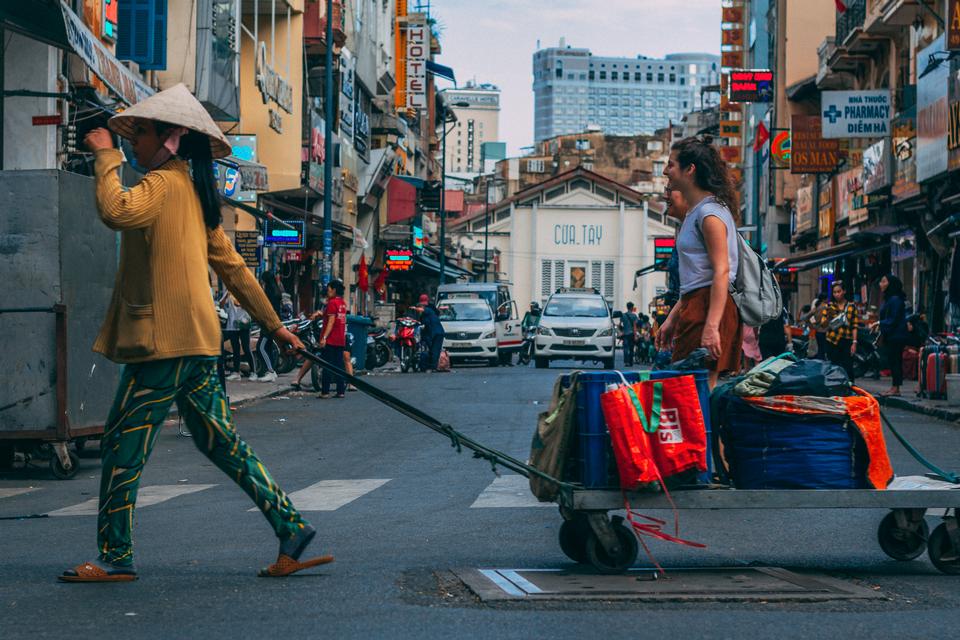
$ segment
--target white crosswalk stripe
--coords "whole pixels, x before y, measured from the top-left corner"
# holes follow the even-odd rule
[[[35,487],[13,487],[9,488],[0,488],[0,499],[12,497],[20,495],[34,491],[38,488]]]
[[[516,508],[539,507],[555,507],[554,503],[541,503],[531,493],[528,479],[522,476],[510,474],[498,477],[480,494],[470,508]]]
[[[180,496],[198,492],[218,486],[214,484],[179,484],[175,485],[157,485],[140,487],[136,504],[138,509],[158,504]],[[93,498],[84,502],[53,511],[46,515],[54,517],[65,516],[77,516],[96,515],[98,511],[98,498]]]
[[[318,511],[334,511],[375,490],[387,483],[390,479],[355,479],[351,480],[323,480],[303,489],[287,494],[296,509],[303,512]],[[258,510],[254,508],[249,511]]]

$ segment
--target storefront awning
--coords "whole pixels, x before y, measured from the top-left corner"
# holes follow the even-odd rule
[[[776,271],[784,272],[791,271],[803,271],[832,262],[843,259],[871,253],[885,246],[876,244],[867,246],[854,242],[846,242],[826,249],[816,251],[800,256],[795,256],[784,260],[775,267]]]
[[[156,93],[135,74],[122,64],[90,30],[76,14],[61,0],[60,4],[61,20],[65,26],[66,39],[70,49],[81,58],[90,70],[111,89],[118,98],[130,106]]]
[[[430,270],[438,274],[440,273],[440,262],[424,255],[414,255],[414,265]],[[448,263],[444,269],[445,276],[453,280],[472,277],[473,273],[460,267],[455,266]]]
[[[35,0],[31,2],[23,2],[5,1],[0,4],[0,23],[6,29],[16,31],[33,39],[64,49],[69,49],[71,45],[67,37],[66,27],[63,17],[60,0]]]

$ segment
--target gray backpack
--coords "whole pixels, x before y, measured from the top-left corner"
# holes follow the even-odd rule
[[[776,318],[782,313],[783,307],[781,292],[778,283],[764,260],[746,241],[738,232],[738,269],[736,278],[730,286],[730,293],[738,308],[743,323],[750,327],[759,327],[771,320]]]

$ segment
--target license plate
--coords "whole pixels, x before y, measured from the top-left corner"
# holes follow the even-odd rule
[[[586,341],[582,339],[576,340],[578,339],[566,339],[562,341],[562,345],[574,346],[578,346],[585,345]]]
[[[469,342],[448,342],[447,345],[452,348],[460,348],[474,346]]]

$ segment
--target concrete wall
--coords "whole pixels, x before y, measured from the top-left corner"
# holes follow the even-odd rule
[[[55,126],[33,126],[32,117],[38,115],[55,115],[58,111],[56,99],[47,98],[22,97],[5,97],[4,103],[3,140],[3,166],[4,170],[29,169],[52,169],[57,167],[57,137],[59,129]],[[42,92],[57,92],[60,54],[58,49],[7,30],[5,34],[4,50],[4,91],[27,90]]]
[[[161,89],[165,89],[182,82],[189,88],[192,94],[196,89],[197,30],[196,15],[196,2],[169,2],[167,18],[167,69],[155,72]]]
[[[781,86],[788,86],[816,74],[818,69],[817,48],[826,36],[834,34],[836,29],[836,5],[834,0],[780,0],[783,8],[779,15],[784,37],[780,44],[781,54],[784,58],[783,82]]]

